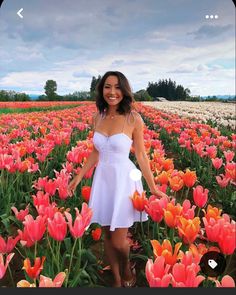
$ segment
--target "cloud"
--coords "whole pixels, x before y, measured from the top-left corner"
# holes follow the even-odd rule
[[[73,73],[73,77],[80,78],[88,78],[92,77],[92,74],[88,72],[84,71],[78,71]]]
[[[225,34],[229,32],[233,29],[233,26],[229,24],[229,25],[222,26],[216,25],[205,25],[201,26],[198,30],[192,32],[186,33],[189,35],[193,35],[195,39],[211,39]]]
[[[214,91],[235,90],[232,84],[235,66],[235,17],[232,5],[224,3],[220,0],[206,0],[202,1],[186,0],[119,0],[98,0],[88,0],[60,1],[54,0],[48,1],[44,0],[36,1],[21,0],[21,4],[24,9],[24,19],[20,20],[13,11],[17,11],[19,0],[5,1],[5,7],[0,20],[1,47],[0,52],[0,86],[3,87],[42,91],[45,81],[50,78],[55,79],[58,84],[58,90],[60,94],[81,90],[89,90],[91,77],[101,75],[109,70],[118,70],[124,72],[129,79],[134,90],[146,88],[149,81],[156,81],[169,77],[185,87],[195,85],[193,91],[209,91],[207,95]],[[205,15],[210,13],[219,14],[219,19],[212,21],[205,19]],[[203,88],[201,84],[208,80],[207,84]]]

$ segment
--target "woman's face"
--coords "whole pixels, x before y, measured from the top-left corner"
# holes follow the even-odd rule
[[[105,81],[103,88],[103,96],[108,105],[113,106],[119,104],[123,97],[122,91],[121,91],[118,79],[116,76],[108,76],[106,80]]]

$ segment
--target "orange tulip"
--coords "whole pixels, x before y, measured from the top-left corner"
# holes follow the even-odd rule
[[[184,217],[180,217],[179,220],[179,225],[178,227],[179,235],[182,239],[183,236],[183,239],[184,243],[189,244],[194,242],[197,237],[198,234],[200,230],[200,221],[199,217],[195,217],[194,219],[185,219]]]
[[[183,209],[180,204],[175,205],[171,203],[168,203],[166,209],[164,209],[164,219],[167,225],[172,228],[176,227],[178,225],[179,219]]]
[[[141,212],[145,210],[145,206],[147,205],[148,201],[147,197],[146,199],[146,194],[144,190],[140,196],[140,193],[136,190],[131,198],[133,205],[133,206],[136,210]]]
[[[169,159],[165,159],[162,161],[163,169],[166,171],[173,169],[174,169],[173,159],[167,158]]]
[[[210,205],[207,206],[207,211],[204,210],[206,209],[202,209],[203,213],[204,211],[205,217],[207,220],[207,221],[211,220],[209,219],[212,218],[216,220],[216,221],[221,218],[221,215],[222,209],[216,208],[218,207],[213,207]]]
[[[168,184],[169,180],[169,175],[166,171],[162,171],[156,178],[157,181],[162,184]]]
[[[27,288],[36,287],[36,284],[35,283],[31,283],[26,280],[22,280],[17,283],[17,287]]]
[[[186,169],[186,171],[182,177],[183,180],[185,185],[188,187],[192,187],[195,183],[197,179],[196,173],[195,171],[191,171],[188,169]]]
[[[181,177],[177,175],[169,179],[170,186],[173,191],[178,191],[183,188],[184,183]]]
[[[162,245],[156,240],[150,240],[151,243],[153,248],[153,252],[156,258],[159,256],[163,256],[165,259],[165,263],[170,265],[174,265],[181,256],[181,253],[178,253],[180,248],[182,244],[181,242],[177,243],[174,248],[174,254],[173,251],[172,246],[170,241],[166,239],[165,239],[162,244]]]

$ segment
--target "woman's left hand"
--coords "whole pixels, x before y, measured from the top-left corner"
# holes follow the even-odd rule
[[[154,190],[150,190],[151,194],[157,196],[159,198],[165,197],[169,198],[169,196],[161,191],[156,189],[152,189]]]

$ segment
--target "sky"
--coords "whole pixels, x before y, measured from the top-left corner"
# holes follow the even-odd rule
[[[76,91],[89,91],[92,76],[97,77],[110,70],[120,71],[128,78],[133,92],[147,88],[149,82],[157,82],[161,79],[170,79],[190,90],[192,95],[235,95],[235,7],[232,0],[105,0],[66,0],[62,1],[54,0],[4,0],[0,10],[0,89],[9,90],[31,94],[43,94],[46,81],[53,78],[57,83],[57,94],[62,95],[72,93]],[[23,18],[19,17],[16,12],[22,9]]]

